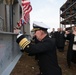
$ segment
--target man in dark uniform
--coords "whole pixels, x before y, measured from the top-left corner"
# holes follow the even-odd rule
[[[64,52],[65,40],[65,33],[62,28],[58,28],[58,31],[55,33],[56,37],[56,45],[59,52]]]
[[[50,34],[51,38],[55,38],[56,37],[55,32],[55,28],[53,28]]]
[[[50,38],[47,32],[47,29],[50,28],[43,23],[41,22],[34,22],[33,25],[33,31],[35,32],[34,35],[36,36],[37,40],[38,40],[40,41],[36,44],[33,44],[27,40],[24,36],[25,35],[19,34],[17,37],[17,41],[16,39],[17,42],[24,51],[25,49],[25,52],[36,55],[37,53],[37,58],[39,61],[39,65],[41,73],[40,75],[62,75],[61,69],[58,64],[56,51],[56,47],[54,38]]]

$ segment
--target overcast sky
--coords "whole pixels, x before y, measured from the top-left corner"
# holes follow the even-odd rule
[[[60,23],[59,17],[60,19],[60,13],[59,15],[60,10],[59,10],[62,5],[67,1],[65,0],[30,0],[32,7],[32,11],[30,13],[30,20],[31,28],[32,30],[32,25],[33,21],[43,22],[44,23],[49,26],[50,26],[50,30],[49,30],[50,32],[52,28],[53,28],[57,29],[59,26],[59,21]]]

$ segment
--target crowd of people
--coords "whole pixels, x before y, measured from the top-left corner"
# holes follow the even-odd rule
[[[62,28],[58,28],[56,32],[54,28],[53,28],[50,34],[49,34],[51,38],[55,38],[56,42],[56,47],[59,52],[64,52],[64,48],[66,40],[70,41],[69,42],[69,44],[67,52],[67,57],[66,55],[67,61],[68,66],[70,69],[71,63],[75,63],[76,65],[76,26],[74,26],[74,28],[73,26],[71,30],[63,30]]]
[[[62,28],[58,28],[56,32],[54,28],[53,28],[51,33],[50,34],[51,38],[55,38],[56,42],[56,46],[59,51],[62,52],[64,51],[65,41],[65,30],[64,32]]]

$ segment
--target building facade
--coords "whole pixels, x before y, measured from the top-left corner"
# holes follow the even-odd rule
[[[0,11],[1,9],[0,14],[0,30],[2,31],[9,32],[13,32],[14,28],[17,24],[17,23],[20,19],[22,15],[22,10],[18,0],[2,0],[4,1],[0,3]],[[24,34],[25,31],[29,36],[30,32],[30,23],[29,22],[30,22],[30,18],[29,17],[29,21],[28,23],[21,28],[21,30]]]
[[[11,72],[14,67],[18,61],[22,54],[20,50],[20,48],[16,42],[17,34],[14,33],[14,28],[17,24],[17,23],[20,19],[22,15],[20,14],[22,14],[21,7],[18,1],[19,0],[0,0],[0,75],[10,75]],[[29,39],[30,31],[30,24],[28,21],[27,25],[22,26],[21,30],[24,34],[26,31],[25,38],[26,36],[29,40],[30,38]]]

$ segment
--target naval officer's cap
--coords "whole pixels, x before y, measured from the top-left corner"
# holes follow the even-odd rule
[[[50,27],[45,24],[42,22],[38,22],[34,21],[33,23],[33,27],[32,31],[42,30],[46,30],[50,28]]]

